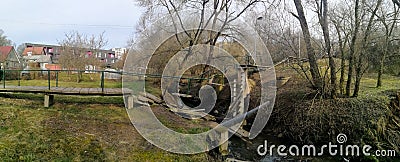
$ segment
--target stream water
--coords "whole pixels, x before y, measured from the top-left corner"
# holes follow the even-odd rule
[[[232,136],[232,137],[229,142],[229,148],[231,155],[234,159],[246,161],[257,161],[264,162],[275,161],[279,161],[283,159],[284,157],[273,156],[275,155],[274,153],[272,157],[268,154],[263,156],[259,155],[257,150],[260,145],[264,145],[265,141],[268,141],[268,144],[273,144],[277,145],[281,144],[280,140],[276,137],[268,135],[262,133],[254,139],[252,140],[244,140],[236,136]]]
[[[263,156],[259,155],[257,150],[260,145],[264,146],[267,140],[268,146],[285,144],[285,140],[281,138],[277,138],[276,136],[269,135],[265,133],[262,133],[253,140],[244,140],[236,136],[232,136],[229,141],[229,148],[230,154],[229,156],[237,160],[246,161],[269,162],[326,162],[331,162],[340,160],[336,158],[332,157],[288,157],[290,156],[282,157],[276,155],[278,155],[275,149],[271,157],[269,152]],[[260,150],[264,152],[264,147]]]

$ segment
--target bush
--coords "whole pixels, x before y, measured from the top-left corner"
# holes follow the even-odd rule
[[[347,143],[356,145],[367,144],[372,146],[376,149],[394,149],[399,153],[400,143],[400,139],[399,128],[392,125],[394,116],[392,112],[396,111],[389,108],[390,102],[389,97],[347,98],[324,100],[326,99],[301,99],[300,94],[286,94],[285,99],[278,98],[277,104],[269,121],[269,128],[273,127],[273,132],[280,133],[296,144],[326,144],[330,142],[336,143],[336,138],[339,133],[347,134]]]
[[[6,80],[17,80],[19,78],[19,74],[21,74],[17,71],[6,71],[5,74],[6,74],[5,77]],[[0,71],[0,80],[2,80],[4,72],[2,71]]]

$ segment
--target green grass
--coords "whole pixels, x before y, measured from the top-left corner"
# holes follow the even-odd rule
[[[383,81],[382,87],[376,87],[377,83],[377,74],[371,73],[369,74],[365,74],[362,80],[361,81],[360,94],[364,96],[375,96],[382,95],[381,93],[385,91],[392,90],[400,90],[400,77],[396,76],[389,75],[385,74],[382,76],[382,83]]]
[[[208,154],[186,155],[180,155],[167,152],[159,149],[145,141],[135,130],[128,117],[124,107],[122,97],[86,97],[64,96],[55,96],[55,100],[56,104],[50,108],[43,108],[43,96],[39,94],[10,94],[0,93],[0,161],[204,161],[208,160]]]
[[[78,84],[77,79],[78,75],[76,74],[68,74],[64,72],[60,72],[58,76],[58,86],[61,87],[66,87],[89,88],[99,88],[101,87],[101,83],[100,74],[82,74],[82,77],[80,82]],[[21,78],[23,79],[6,80],[5,84],[8,85],[18,86],[16,85],[24,86],[48,86],[48,80],[47,75],[41,76],[37,74],[33,75],[32,73],[31,75],[31,79]],[[121,80],[111,80],[105,79],[104,82],[104,87],[107,88],[121,88],[122,84]],[[55,72],[51,73],[50,83],[51,87],[56,87],[57,81],[55,73],[53,73]],[[4,85],[3,81],[1,81],[1,85]]]
[[[2,161],[15,160],[22,160],[26,161],[37,160],[54,160],[58,161],[83,160],[101,160],[106,158],[104,149],[98,139],[90,135],[80,136],[75,136],[74,133],[62,128],[55,129],[46,124],[49,120],[58,121],[53,118],[67,119],[66,120],[75,118],[79,116],[85,116],[86,119],[99,121],[99,124],[103,124],[110,123],[114,120],[122,120],[124,113],[123,109],[110,108],[110,110],[104,106],[100,106],[91,108],[87,105],[83,107],[78,105],[84,105],[81,97],[73,97],[57,96],[59,101],[67,101],[71,102],[75,101],[81,104],[69,105],[61,104],[55,105],[55,109],[46,109],[42,108],[42,102],[38,100],[39,95],[25,94],[14,94],[9,96],[2,96],[0,110],[1,127],[0,136],[0,158]],[[117,97],[111,100],[119,100]],[[88,103],[96,101],[84,101]],[[32,100],[28,100],[25,98],[32,98]]]

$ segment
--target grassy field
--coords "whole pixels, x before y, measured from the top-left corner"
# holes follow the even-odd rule
[[[373,73],[368,73],[370,74],[365,74],[361,82],[360,94],[363,96],[374,96],[381,95],[382,92],[390,90],[400,90],[400,76],[384,75],[383,75],[382,79],[383,85],[382,83],[382,87],[377,88],[376,86],[377,82],[377,74]]]
[[[123,101],[121,97],[85,97],[55,96],[56,103],[53,107],[45,109],[42,105],[42,95],[26,94],[6,94],[2,93],[0,96],[0,161],[47,161],[51,160],[58,161],[154,161],[206,161],[210,158],[207,154],[189,155],[179,155],[166,152],[155,147],[144,140],[135,130],[131,124],[123,105]],[[168,125],[177,125],[180,123],[168,123],[174,121],[166,121]]]

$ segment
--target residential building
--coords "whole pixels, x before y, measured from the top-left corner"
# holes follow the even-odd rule
[[[62,53],[63,48],[61,46],[53,45],[37,44],[29,43],[25,43],[25,49],[22,54],[22,56],[27,63],[34,64],[36,63],[35,67],[39,67],[42,69],[49,69],[51,70],[60,69],[62,65],[59,64],[59,59]],[[115,48],[116,52],[112,50],[94,50],[86,49],[81,51],[86,51],[85,58],[94,57],[99,60],[100,64],[95,63],[92,65],[86,65],[86,70],[96,70],[100,69],[97,66],[108,68],[112,67],[112,65],[118,61],[118,58],[122,58],[124,52],[127,50],[123,48]]]
[[[23,65],[18,55],[13,46],[0,46],[0,55],[1,69],[21,69]]]
[[[42,55],[50,56],[51,62],[48,63],[53,63],[57,64],[61,51],[61,46],[54,45],[36,44],[29,43],[25,43],[26,48],[22,54],[23,56]]]
[[[128,52],[127,48],[113,48],[110,50],[114,51],[115,55],[115,57],[119,60],[121,60],[124,54]]]
[[[26,47],[22,54],[23,59],[24,59],[27,64],[27,67],[23,67],[26,69],[34,68],[36,67],[40,67],[40,69],[45,69],[46,64],[50,64],[51,62],[51,57],[50,55],[46,55],[44,48],[45,47]]]
[[[29,64],[39,68],[42,69],[49,69],[51,70],[60,69],[60,66],[57,64],[59,63],[58,59],[60,55],[61,48],[60,46],[52,45],[39,44],[25,43],[25,48],[22,54],[23,59]],[[31,68],[29,67],[24,67],[27,68]]]
[[[111,50],[99,50],[95,51],[87,51],[87,57],[89,57],[93,56],[99,60],[103,65],[104,67],[109,68],[115,63],[116,63],[118,59],[115,52]]]

